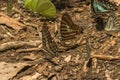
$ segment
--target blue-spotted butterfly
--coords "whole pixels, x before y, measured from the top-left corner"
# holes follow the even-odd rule
[[[93,13],[104,13],[116,10],[115,6],[109,2],[107,1],[109,0],[92,0],[91,2],[91,6]]]

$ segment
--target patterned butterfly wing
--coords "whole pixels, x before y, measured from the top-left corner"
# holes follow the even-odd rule
[[[49,53],[51,54],[49,55],[56,55],[56,54],[58,50],[57,44],[56,43],[53,39],[48,29],[48,25],[47,27],[46,22],[42,27],[42,38],[43,48]]]
[[[94,14],[99,13],[104,13],[109,12],[115,10],[116,10],[116,9],[113,4],[112,4],[106,0],[92,0],[91,3],[91,7]]]
[[[120,30],[120,22],[118,22],[115,16],[116,15],[110,15],[108,18],[105,28],[106,31],[115,31]]]
[[[76,35],[80,34],[81,32],[82,34],[82,29],[83,31],[82,27],[80,27],[75,24],[74,23],[68,13],[67,12],[63,14],[60,27],[61,39],[62,40],[64,41],[69,40],[76,38]]]

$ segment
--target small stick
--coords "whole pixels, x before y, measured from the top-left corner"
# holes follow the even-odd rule
[[[38,51],[43,50],[40,48],[32,48],[28,49],[21,49],[16,52],[20,53],[25,52]]]
[[[95,58],[101,60],[107,61],[111,61],[120,60],[120,56],[116,56],[112,57],[114,56],[102,55],[94,55],[96,54],[92,55],[92,58]]]

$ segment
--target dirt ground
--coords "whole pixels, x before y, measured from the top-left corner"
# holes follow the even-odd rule
[[[20,22],[20,23],[25,25],[25,27],[21,29],[17,28],[12,29],[14,28],[9,26],[11,24],[0,24],[0,62],[10,63],[15,64],[20,62],[21,63],[27,63],[30,65],[25,66],[21,69],[11,78],[8,80],[120,80],[120,36],[120,31],[116,31],[108,32],[104,30],[98,31],[95,26],[96,24],[91,14],[91,9],[90,5],[87,5],[83,2],[76,2],[78,3],[74,3],[73,2],[74,6],[70,8],[64,8],[60,10],[57,10],[57,15],[55,19],[47,19],[47,24],[49,28],[50,33],[54,36],[55,30],[56,32],[55,27],[59,27],[60,25],[61,17],[63,13],[67,11],[68,12],[75,23],[83,27],[84,27],[84,31],[79,36],[79,38],[80,42],[78,47],[57,53],[57,56],[53,57],[51,57],[47,54],[40,50],[39,49],[39,48],[42,43],[41,32],[41,28],[46,20],[46,19],[27,10],[22,7],[22,5],[15,3],[10,18],[11,18]],[[85,60],[85,56],[87,56],[88,52],[86,44],[87,42],[89,43],[91,51],[91,56],[97,55],[101,55],[102,57],[103,58],[96,57],[98,58],[92,58],[92,64],[88,67],[86,67],[86,63],[91,60],[91,58],[87,60]],[[4,14],[7,14],[6,4],[4,1],[3,3],[0,7],[0,13]],[[119,6],[117,11],[115,11],[115,12],[119,21],[120,18],[120,8]],[[112,57],[118,57],[119,59],[119,60],[114,59],[110,60],[107,59],[107,56]],[[59,35],[54,38],[57,43],[59,48],[60,42],[57,42],[58,39]],[[23,50],[32,49],[36,48],[38,50],[25,51],[21,51]],[[9,46],[10,42],[14,42],[10,44],[13,45],[17,44],[14,48]],[[30,42],[28,43],[23,43],[21,42]],[[4,47],[9,47],[7,48]],[[1,75],[1,70],[0,73]]]

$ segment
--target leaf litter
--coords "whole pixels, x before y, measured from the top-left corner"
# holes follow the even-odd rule
[[[56,27],[56,23],[58,26],[60,22],[60,16],[61,18],[63,12],[68,11],[72,18],[73,18],[74,22],[76,22],[81,25],[79,26],[84,26],[85,28],[84,32],[80,35],[79,46],[73,49],[69,48],[71,49],[65,51],[59,52],[58,56],[54,57],[50,57],[43,52],[39,46],[41,46],[41,41],[36,47],[35,45],[31,46],[33,43],[34,45],[37,40],[40,40],[40,35],[37,29],[38,27],[39,31],[41,31],[41,27],[44,22],[45,21],[42,21],[43,18],[37,15],[34,15],[28,12],[24,9],[21,9],[18,4],[16,7],[20,11],[15,13],[13,16],[18,15],[20,15],[20,21],[25,24],[22,24],[17,21],[11,17],[11,19],[16,22],[14,23],[9,22],[1,22],[2,26],[8,25],[7,29],[14,35],[14,38],[11,38],[7,37],[1,38],[0,46],[2,46],[2,44],[6,44],[10,42],[14,42],[14,44],[19,45],[18,49],[16,49],[12,48],[16,46],[12,45],[9,46],[13,46],[8,49],[5,49],[0,54],[0,61],[5,61],[6,65],[8,62],[8,65],[12,64],[13,65],[17,65],[18,62],[24,63],[25,62],[29,64],[30,64],[30,66],[26,65],[24,65],[24,69],[22,66],[17,72],[16,70],[14,74],[11,74],[10,78],[13,80],[19,79],[24,80],[31,80],[29,79],[36,80],[49,80],[47,79],[56,80],[78,80],[76,79],[82,80],[86,80],[101,79],[99,80],[111,79],[115,80],[120,78],[119,75],[120,70],[119,69],[120,64],[119,59],[120,59],[119,55],[120,51],[120,43],[119,39],[120,37],[119,32],[107,33],[104,31],[97,31],[94,24],[90,14],[91,10],[89,5],[85,5],[84,3],[76,3],[80,5],[77,5],[72,8],[68,8],[64,9],[57,14],[58,19],[57,20],[55,25],[53,21],[48,21],[47,24],[49,27],[50,32],[54,37],[54,27]],[[84,57],[87,52],[86,45],[86,39],[88,39],[88,42],[91,49],[91,56],[89,60],[88,58],[88,62],[93,58],[92,62],[92,66],[88,67],[86,67],[87,63],[85,61],[85,57]],[[32,41],[32,43],[28,43],[27,46],[21,44],[21,46],[15,41],[19,41],[28,42]],[[26,30],[21,30],[23,27],[24,29],[23,25],[27,26],[26,27]],[[0,38],[2,34],[6,35],[5,34],[4,32],[0,32]],[[10,27],[14,29],[14,30],[9,29],[8,27]],[[60,45],[59,42],[57,42],[58,46]],[[7,18],[5,16],[4,18],[8,19],[8,15]],[[17,32],[16,34],[16,30],[20,30]],[[7,72],[8,70],[3,69]],[[4,14],[4,12],[6,11],[2,10]],[[73,17],[76,15],[78,17]],[[35,54],[33,55],[28,55],[30,54]],[[14,70],[13,68],[11,72]],[[35,26],[38,25],[39,23],[39,26]],[[4,8],[4,6],[1,7]],[[22,15],[20,14],[23,13]],[[22,17],[27,17],[25,18]],[[4,23],[5,25],[2,24]]]

